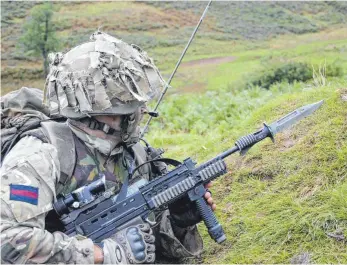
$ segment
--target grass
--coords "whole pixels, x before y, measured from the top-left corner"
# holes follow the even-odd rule
[[[230,263],[288,263],[294,255],[309,251],[312,263],[343,263],[347,261],[347,256],[345,250],[345,244],[328,237],[326,233],[341,230],[347,233],[347,219],[346,214],[347,202],[343,195],[347,190],[346,180],[347,164],[346,159],[347,149],[345,132],[347,127],[345,103],[341,101],[341,96],[346,90],[335,91],[341,84],[346,88],[346,83],[342,84],[338,83],[333,85],[305,93],[298,93],[285,96],[269,102],[245,122],[256,124],[260,117],[266,117],[281,109],[280,115],[293,109],[293,105],[300,106],[306,103],[325,98],[325,105],[316,114],[294,127],[291,131],[279,136],[276,145],[265,143],[260,147],[253,150],[245,157],[236,159],[229,165],[233,173],[217,181],[215,194],[220,203],[219,214],[222,223],[227,223],[226,229],[232,245],[225,248],[216,245],[209,240],[206,245],[210,246],[205,257],[205,262]],[[222,251],[223,255],[216,257],[213,254]],[[293,143],[288,148],[287,143],[290,139]],[[224,209],[233,209],[228,212]]]
[[[347,51],[342,48],[326,51],[326,47],[333,44],[337,46],[347,44],[346,39],[325,41],[325,32],[313,36],[318,39],[317,35],[321,36],[321,41],[316,40],[316,46],[308,41],[312,34],[305,39],[301,38],[296,47],[282,48],[268,50],[263,48],[259,49],[230,53],[236,58],[234,61],[217,65],[198,65],[193,68],[185,67],[180,68],[173,82],[170,101],[164,102],[160,110],[162,115],[152,126],[156,128],[172,130],[176,132],[190,133],[194,132],[204,133],[220,126],[215,124],[219,122],[221,128],[227,128],[225,122],[233,124],[243,117],[247,117],[249,113],[265,101],[285,92],[292,92],[308,85],[300,83],[285,88],[285,84],[273,87],[270,94],[256,88],[244,91],[245,84],[264,69],[270,68],[272,64],[279,65],[292,61],[305,62],[316,67],[325,61],[327,65],[338,64],[341,68],[346,69],[347,63]],[[184,89],[185,94],[180,93],[180,87],[189,85],[197,83],[204,89],[193,96]],[[272,46],[271,41],[265,45]],[[208,117],[207,121],[200,117]]]
[[[342,58],[342,65],[346,67],[346,41],[347,31],[345,27],[331,24],[333,19],[325,30],[320,32],[301,35],[284,34],[278,35],[274,34],[270,40],[250,40],[246,37],[237,40],[221,39],[215,38],[213,34],[217,35],[221,33],[216,27],[217,23],[222,23],[217,16],[222,10],[233,9],[233,16],[239,13],[247,17],[253,8],[247,3],[217,3],[211,10],[210,17],[204,21],[184,60],[189,61],[204,58],[238,55],[235,62],[217,66],[196,68],[193,70],[180,68],[177,76],[174,80],[173,86],[178,88],[185,84],[189,85],[182,91],[199,90],[195,85],[197,79],[203,90],[240,86],[244,84],[237,84],[239,74],[243,72],[244,78],[271,62],[281,60],[309,60],[313,63],[318,65],[322,59],[314,55],[315,62],[311,59],[309,52],[320,53],[329,63],[337,58]],[[202,7],[200,3],[174,4],[117,2],[103,3],[70,3],[66,4],[56,3],[55,7],[57,11],[54,21],[58,29],[58,34],[62,41],[65,48],[71,47],[88,40],[88,36],[101,25],[103,30],[144,47],[156,61],[159,68],[165,76],[169,75],[193,29],[198,19]],[[27,60],[18,60],[23,53],[14,49],[17,40],[21,32],[21,26],[26,18],[23,16],[29,12],[25,5],[18,5],[18,10],[6,2],[2,11],[10,10],[8,20],[11,26],[4,24],[2,45],[3,57],[2,72],[7,74],[9,62],[21,73],[14,76],[31,76],[32,66],[28,66]],[[281,14],[284,9],[296,16],[298,12],[304,16],[315,16],[325,8],[325,14],[338,7],[324,3],[314,6],[303,4],[293,5],[284,3],[275,5],[274,14]],[[1,81],[7,92],[16,88],[24,83],[10,74],[11,78],[5,78]],[[261,3],[257,5],[259,18],[264,19],[263,12],[268,3]],[[40,58],[31,58],[34,67],[41,68],[41,63],[36,63]],[[147,27],[143,17],[151,20],[151,27]],[[208,73],[201,78],[200,71]],[[226,74],[228,79],[218,78]],[[280,23],[280,18],[271,18]],[[224,34],[230,30],[223,29]],[[41,83],[35,79],[34,84]],[[174,91],[179,93],[179,88]],[[118,19],[114,21],[116,14]],[[173,7],[178,8],[175,12]]]
[[[306,62],[310,64],[318,65],[326,60],[327,64],[331,64],[336,61],[344,68],[347,69],[347,28],[336,28],[338,29],[325,31],[318,33],[295,36],[284,36],[283,42],[278,38],[256,44],[244,42],[229,42],[213,41],[202,44],[201,40],[195,40],[185,59],[187,61],[203,58],[214,57],[233,56],[237,57],[235,61],[222,64],[210,67],[202,65],[194,69],[184,68],[180,68],[172,86],[179,87],[190,79],[190,82],[203,81],[207,90],[218,90],[221,88],[226,89],[229,87],[242,87],[250,75],[267,67],[272,64],[293,61]],[[170,54],[170,48],[156,48],[153,53],[157,59],[159,68],[168,76],[171,72],[174,64],[182,50],[178,49],[168,57],[165,57],[164,63],[160,63],[160,59],[166,54]],[[212,54],[209,47],[215,47]],[[201,76],[201,72],[206,72],[206,75]],[[284,42],[288,42],[288,46],[284,46]],[[172,56],[173,54],[177,57]]]

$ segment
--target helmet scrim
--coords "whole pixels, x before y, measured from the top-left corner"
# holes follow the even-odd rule
[[[48,105],[51,116],[64,116],[69,118],[78,119],[88,116],[99,115],[127,115],[135,112],[135,110],[157,95],[158,92],[163,88],[164,82],[157,68],[150,57],[138,47],[134,45],[130,45],[116,38],[101,32],[96,32],[91,37],[91,41],[80,45],[72,49],[65,54],[59,53],[51,56],[50,72],[46,81],[44,96],[44,103]]]

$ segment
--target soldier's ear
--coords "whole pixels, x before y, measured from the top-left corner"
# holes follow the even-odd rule
[[[146,105],[143,105],[140,109],[141,114],[147,114],[149,111]]]

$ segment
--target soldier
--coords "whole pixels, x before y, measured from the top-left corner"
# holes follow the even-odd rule
[[[3,263],[76,263],[91,264],[152,263],[160,257],[178,260],[190,257],[196,257],[202,252],[202,241],[195,225],[201,220],[195,207],[182,199],[167,210],[156,215],[156,225],[150,227],[147,223],[129,227],[104,240],[100,244],[96,244],[90,239],[80,236],[70,237],[61,232],[62,228],[52,208],[52,204],[58,195],[64,195],[98,178],[101,173],[106,176],[107,186],[119,190],[123,183],[135,184],[142,179],[150,180],[166,172],[166,166],[160,163],[144,165],[128,180],[130,170],[146,161],[160,156],[160,152],[153,148],[139,144],[139,124],[144,114],[148,113],[145,103],[152,98],[163,85],[163,81],[152,60],[139,47],[127,44],[105,33],[98,32],[91,35],[91,41],[76,47],[65,54],[57,54],[53,59],[45,87],[44,100],[49,109],[51,117],[67,117],[66,122],[46,121],[37,129],[27,131],[4,159],[1,171],[1,258]],[[216,207],[208,191],[204,196],[213,209]],[[30,112],[29,119],[35,116]],[[23,100],[18,105],[23,106]]]

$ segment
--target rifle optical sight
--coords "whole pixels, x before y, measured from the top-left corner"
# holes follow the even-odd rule
[[[70,207],[76,209],[95,200],[95,195],[105,191],[106,187],[105,183],[105,175],[101,174],[99,179],[77,189],[69,194],[65,196],[60,196],[57,200],[53,205],[53,207],[58,214],[59,215],[68,214],[70,211]]]

